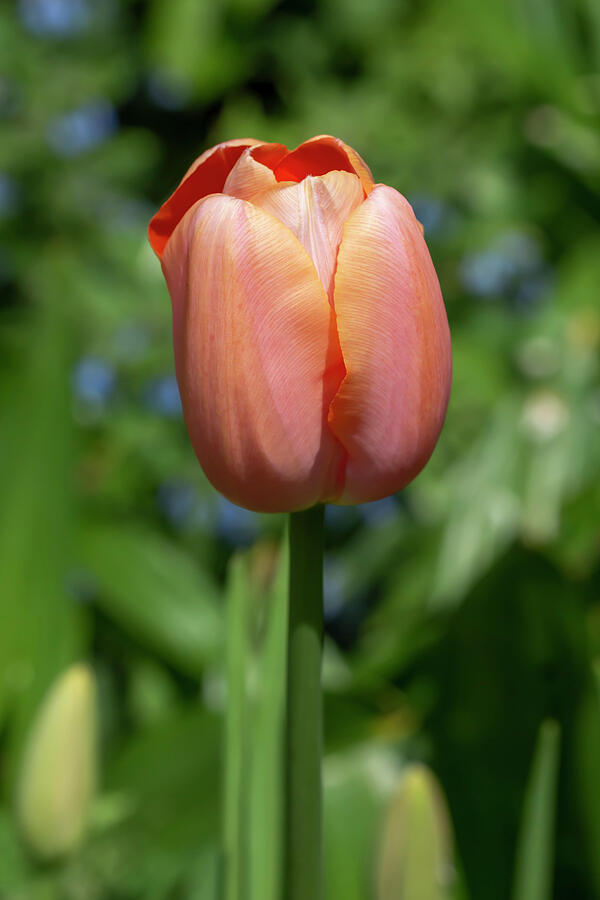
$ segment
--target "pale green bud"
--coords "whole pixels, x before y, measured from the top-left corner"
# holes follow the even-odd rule
[[[54,682],[39,708],[27,739],[23,756],[17,792],[17,816],[24,837],[35,855],[46,860],[66,855],[76,848],[84,836],[95,788],[97,771],[97,705],[95,680],[92,670],[85,664],[77,664],[72,666]]]
[[[377,864],[377,900],[448,900],[454,875],[451,826],[446,803],[439,784],[429,769],[420,764],[411,766],[404,771],[396,794],[390,806],[380,843]]]

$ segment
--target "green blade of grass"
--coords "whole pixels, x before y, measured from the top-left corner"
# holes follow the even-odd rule
[[[227,607],[226,648],[227,701],[225,719],[223,840],[224,860],[224,900],[241,900],[245,895],[245,826],[247,782],[245,770],[247,722],[246,673],[248,658],[248,638],[249,588],[246,558],[236,555],[230,563],[226,596]]]
[[[276,577],[265,602],[264,635],[257,661],[257,692],[253,706],[253,726],[250,733],[252,745],[250,781],[250,803],[248,829],[249,851],[249,900],[279,900],[280,894],[283,813],[282,804],[283,771],[282,766],[283,726],[285,710],[285,689],[287,610],[288,559],[287,542],[284,540],[279,557]]]
[[[552,886],[554,831],[557,779],[559,766],[560,728],[557,722],[547,719],[540,728],[526,791],[517,850],[512,900],[551,900]]]

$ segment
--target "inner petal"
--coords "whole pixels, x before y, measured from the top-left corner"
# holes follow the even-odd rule
[[[299,183],[279,184],[253,197],[253,204],[263,209],[281,221],[297,237],[311,257],[321,282],[332,302],[334,276],[337,254],[345,222],[353,211],[365,198],[359,178],[353,173],[336,170],[319,176],[307,176]]]
[[[257,147],[250,147],[245,150],[229,173],[223,188],[223,193],[245,200],[251,200],[255,194],[263,191],[277,184],[273,168],[281,158],[287,154],[285,146],[278,144],[264,144]]]
[[[356,173],[342,142],[331,136],[323,135],[305,142],[282,158],[281,162],[274,169],[277,181],[300,181],[308,175],[318,176],[334,170],[341,170]]]
[[[221,192],[231,170],[246,148],[258,144],[253,138],[222,143],[202,154],[190,167],[177,188],[165,202],[151,220],[148,231],[150,243],[157,255],[161,258],[170,237],[185,214],[198,200],[207,195]]]

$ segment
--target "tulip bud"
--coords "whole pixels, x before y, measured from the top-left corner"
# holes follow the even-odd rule
[[[447,900],[453,875],[451,827],[445,800],[437,781],[431,772],[423,765],[413,765],[407,769],[402,777],[398,791],[389,811],[379,850],[377,877],[377,900]]]
[[[97,728],[96,689],[94,676],[90,668],[82,663],[72,666],[55,681],[37,713],[26,743],[17,794],[17,814],[22,832],[33,853],[42,860],[50,860],[70,853],[80,842],[84,834],[95,787],[97,766],[96,753]]]
[[[248,139],[223,143],[201,155],[149,225],[150,242],[160,259],[172,301],[175,364],[187,429],[199,460],[212,484],[234,503],[259,511],[282,512],[307,508],[320,501],[347,504],[378,500],[401,489],[419,473],[433,451],[445,417],[451,378],[450,336],[439,284],[420,227],[407,200],[393,188],[375,183],[367,166],[354,150],[335,137],[319,136],[293,149]]]

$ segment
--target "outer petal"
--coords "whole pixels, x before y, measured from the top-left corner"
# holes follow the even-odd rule
[[[347,154],[352,165],[361,182],[366,195],[370,194],[374,187],[374,181],[371,171],[369,167],[358,153],[351,147],[344,142],[338,139]]]
[[[410,205],[396,190],[379,184],[346,223],[338,257],[334,294],[339,337],[347,374],[330,408],[330,427],[348,453],[345,488],[338,502],[353,503],[378,499],[401,489],[420,471],[433,451],[445,417],[451,382],[451,354],[449,330],[439,284],[429,253]]]
[[[172,233],[189,208],[204,196],[222,191],[225,182],[230,171],[246,148],[261,143],[252,139],[240,139],[222,143],[206,151],[191,166],[177,188],[161,207],[149,224],[148,233],[150,243],[160,259]]]
[[[357,152],[339,139],[329,135],[320,135],[303,143],[284,157],[274,170],[277,181],[300,181],[308,175],[322,175],[334,170],[346,171],[358,175],[366,195],[373,189],[373,179],[369,169]]]
[[[298,238],[312,259],[320,279],[328,295],[332,296],[333,279],[338,249],[342,236],[344,224],[353,211],[364,199],[362,187],[356,175],[341,171],[332,171],[322,176],[307,176],[301,183],[279,184],[261,194],[253,196],[253,204],[266,210],[285,224]]]
[[[307,507],[335,492],[343,453],[327,426],[327,411],[343,374],[335,330],[334,315],[309,257],[296,239],[280,222],[245,201],[222,195],[205,197],[188,212],[169,241],[162,262],[173,302],[175,361],[187,428],[202,467],[215,487],[236,503],[260,511],[282,511]]]

